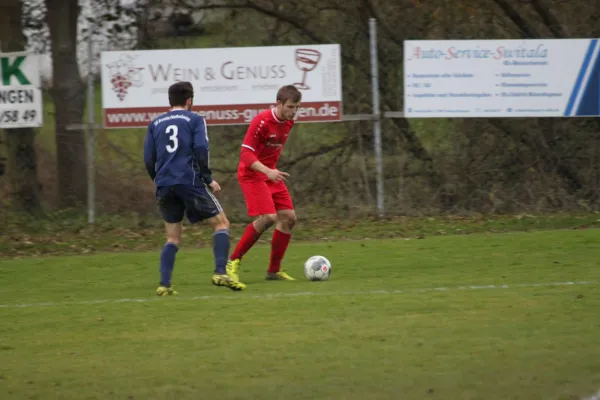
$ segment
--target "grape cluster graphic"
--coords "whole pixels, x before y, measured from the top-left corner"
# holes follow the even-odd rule
[[[111,82],[113,87],[113,91],[115,92],[117,97],[122,101],[127,94],[128,89],[132,84],[127,77],[118,73],[112,76]]]
[[[121,56],[118,60],[106,65],[110,71],[112,89],[119,100],[123,101],[127,95],[130,88],[132,87],[140,87],[143,83],[140,71],[144,68],[134,66],[134,56],[125,54]]]

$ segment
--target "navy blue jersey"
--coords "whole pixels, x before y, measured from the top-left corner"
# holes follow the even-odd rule
[[[204,118],[192,112],[183,110],[173,110],[156,118],[149,124],[146,136],[144,150],[144,161],[148,173],[158,187],[178,185],[192,185],[197,186],[212,183],[212,175],[209,165],[208,139],[206,125]]]

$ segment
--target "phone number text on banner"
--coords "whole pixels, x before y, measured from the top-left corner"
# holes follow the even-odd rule
[[[38,127],[42,125],[42,112],[43,100],[40,85],[39,56],[25,52],[16,52],[14,53],[0,53],[0,129]]]

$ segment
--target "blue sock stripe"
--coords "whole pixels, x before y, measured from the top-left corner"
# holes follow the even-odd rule
[[[176,251],[178,250],[178,246],[174,243],[170,242],[166,242],[164,246],[167,247],[167,246],[172,247],[174,247]]]
[[[213,235],[214,237],[214,235],[223,234],[229,235],[229,230],[227,229],[220,229],[222,230],[215,231]]]

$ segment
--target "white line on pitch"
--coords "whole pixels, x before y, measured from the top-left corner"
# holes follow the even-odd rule
[[[390,294],[422,293],[433,292],[449,292],[483,290],[489,290],[561,286],[568,286],[597,285],[597,282],[589,281],[570,281],[568,282],[528,283],[520,284],[482,285],[470,285],[443,287],[417,288],[411,289],[381,290],[349,291],[313,292],[309,291],[301,292],[291,292],[269,293],[253,295],[246,295],[242,294],[234,295],[210,295],[190,297],[172,297],[172,299],[183,301],[241,299],[266,299],[279,297],[322,296],[362,296],[367,295]],[[86,300],[70,302],[49,302],[17,304],[0,304],[0,308],[29,308],[52,307],[99,304],[134,303],[145,303],[155,301],[159,301],[163,298],[157,297],[143,298],[104,299],[94,300]]]

